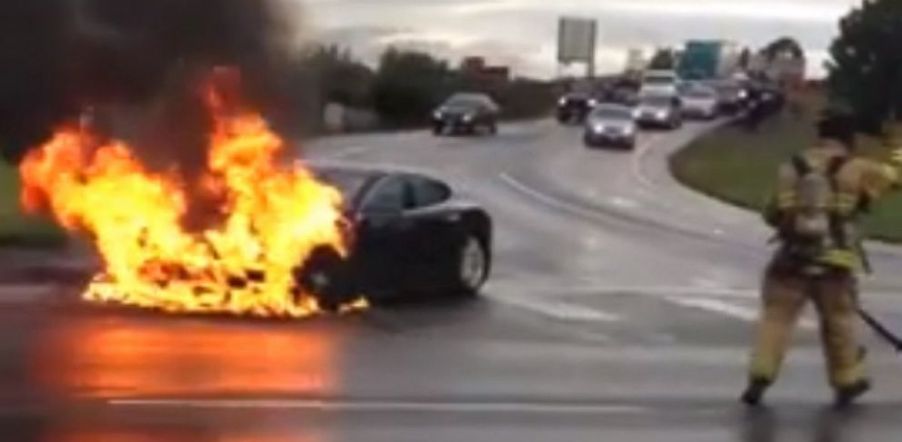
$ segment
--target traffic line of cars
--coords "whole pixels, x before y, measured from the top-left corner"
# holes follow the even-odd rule
[[[617,147],[627,149],[634,148],[640,130],[654,129],[675,130],[681,128],[686,120],[711,121],[723,115],[731,113],[732,103],[723,93],[710,86],[702,84],[693,84],[685,87],[670,87],[662,85],[646,86],[631,100],[608,101],[590,95],[577,93],[564,95],[558,102],[557,118],[563,124],[582,124],[584,128],[584,142],[587,147]]]

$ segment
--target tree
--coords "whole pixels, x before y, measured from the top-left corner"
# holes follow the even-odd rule
[[[805,53],[801,45],[794,38],[788,37],[781,37],[764,47],[760,52],[764,54],[768,61],[772,61],[782,54],[789,53],[795,59],[805,60]]]
[[[829,77],[828,82],[833,102],[849,107],[856,115],[864,130],[874,133],[879,132],[887,121],[902,116],[902,53],[897,45],[902,39],[902,2],[895,0],[868,0],[844,17],[840,23],[840,34],[830,48],[832,62],[828,63]]]
[[[390,47],[382,55],[373,90],[373,102],[376,110],[382,118],[394,125],[414,125],[427,121],[432,110],[452,91],[456,81],[457,74],[450,70],[447,63],[422,52],[400,50]]]
[[[354,59],[349,51],[335,46],[325,46],[316,49],[305,58],[304,64],[314,72],[315,81],[321,96],[323,103],[329,102],[358,107],[368,107],[371,103],[371,93],[373,84],[375,80],[375,73],[369,67]]]
[[[672,70],[676,68],[677,60],[677,55],[673,49],[667,48],[661,48],[656,51],[649,64],[649,69],[662,70]]]

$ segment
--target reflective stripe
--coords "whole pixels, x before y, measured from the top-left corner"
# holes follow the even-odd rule
[[[836,266],[852,270],[858,270],[861,266],[861,259],[858,253],[852,250],[842,249],[831,249],[826,251],[819,261],[825,264]]]
[[[782,192],[777,195],[777,203],[778,207],[782,209],[786,209],[794,207],[797,205],[797,197],[795,192]]]

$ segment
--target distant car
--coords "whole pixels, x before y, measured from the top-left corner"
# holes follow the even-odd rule
[[[718,95],[718,105],[719,109],[722,114],[733,115],[743,110],[747,105],[750,98],[750,92],[741,82],[733,80],[724,80],[718,82],[708,83],[710,87],[714,88]]]
[[[676,96],[664,95],[645,95],[640,97],[640,101],[634,112],[634,116],[640,127],[656,127],[672,129],[676,129],[682,126],[682,116],[680,99]]]
[[[347,233],[352,244],[348,258],[342,259],[331,249],[316,250],[298,276],[302,287],[316,294],[324,307],[332,308],[362,294],[375,301],[414,295],[441,295],[472,296],[478,293],[490,275],[492,256],[493,221],[484,209],[459,197],[451,187],[442,181],[419,174],[344,167],[314,166],[314,174],[341,191],[346,203],[346,216],[351,222]]]
[[[588,147],[616,146],[631,149],[635,147],[637,132],[637,126],[633,118],[633,109],[627,106],[612,104],[603,104],[594,109],[587,118],[584,137],[584,143]]]
[[[441,135],[447,133],[463,133],[474,134],[481,128],[491,134],[497,133],[500,108],[493,99],[484,94],[472,93],[458,93],[449,98],[433,112],[433,130],[436,135]]]
[[[649,70],[643,75],[640,92],[640,95],[663,95],[678,96],[681,85],[681,81],[677,73],[672,70]]]
[[[716,91],[707,87],[697,85],[681,95],[682,111],[683,116],[687,118],[710,120],[717,118],[719,111],[719,98]]]
[[[578,124],[584,122],[588,115],[599,102],[598,98],[588,93],[569,93],[564,95],[558,100],[557,107],[557,118],[560,123],[565,124]]]

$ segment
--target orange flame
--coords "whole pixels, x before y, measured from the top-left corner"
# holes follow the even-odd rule
[[[313,294],[300,292],[294,272],[319,247],[329,247],[345,256],[346,250],[340,192],[320,182],[299,162],[285,168],[277,164],[277,156],[286,146],[259,114],[237,109],[223,90],[211,85],[204,95],[215,124],[209,137],[207,168],[199,184],[187,184],[177,171],[164,174],[148,172],[123,141],[103,141],[84,127],[61,127],[46,144],[28,154],[19,168],[23,183],[22,205],[31,212],[48,208],[66,230],[89,232],[104,262],[104,270],[96,276],[82,295],[87,301],[130,305],[172,312],[223,313],[257,316],[303,317],[318,312],[318,304]],[[181,223],[189,208],[192,185],[221,197],[222,223],[197,233],[186,230]]]

